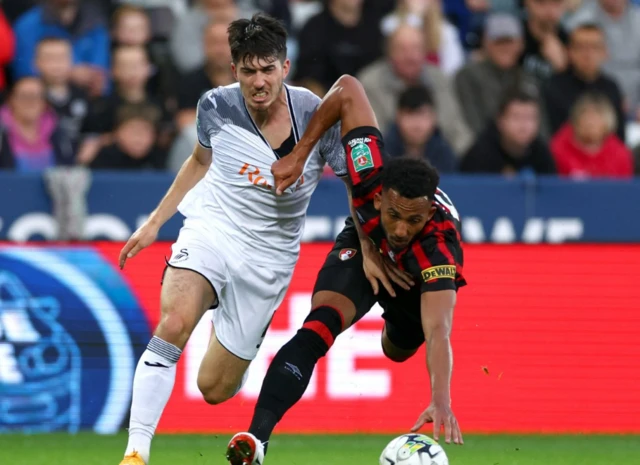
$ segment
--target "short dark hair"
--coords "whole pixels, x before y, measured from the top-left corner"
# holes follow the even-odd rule
[[[257,13],[250,19],[241,19],[231,22],[228,28],[228,39],[232,57],[234,63],[247,63],[255,58],[268,59],[275,57],[281,61],[285,61],[287,54],[287,32],[283,22],[264,13]]]
[[[416,111],[424,106],[433,107],[434,105],[433,95],[428,88],[422,85],[417,85],[415,86],[411,86],[405,89],[400,95],[398,101],[398,110],[402,110],[412,112]]]
[[[498,110],[498,115],[500,116],[504,115],[512,103],[530,103],[538,105],[539,103],[539,92],[537,88],[533,83],[527,82],[520,82],[504,91]]]
[[[578,31],[595,31],[600,33],[604,35],[604,32],[600,25],[595,22],[591,21],[582,21],[575,24],[570,28],[569,33],[569,44],[573,38],[574,33]]]
[[[381,183],[384,191],[391,189],[397,192],[400,196],[411,199],[423,197],[433,200],[439,183],[440,178],[437,170],[426,161],[427,160],[405,157],[398,157],[385,160]]]

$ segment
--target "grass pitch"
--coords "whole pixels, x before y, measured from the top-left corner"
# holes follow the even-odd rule
[[[445,446],[451,465],[600,465],[640,463],[640,436],[548,436],[466,435],[464,446]],[[126,435],[100,436],[89,433],[83,433],[73,436],[61,434],[24,436],[20,435],[0,435],[0,465],[119,465],[126,442]],[[340,436],[305,436],[282,435],[273,437],[266,461],[266,465],[377,465],[379,456],[386,443],[393,437],[368,435]],[[224,458],[225,447],[230,435],[208,436],[184,435],[158,435],[154,441],[150,465],[223,465],[227,463]]]

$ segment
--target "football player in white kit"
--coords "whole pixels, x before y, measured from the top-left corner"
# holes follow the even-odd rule
[[[234,396],[242,387],[250,362],[256,355],[273,315],[286,293],[298,255],[306,208],[327,162],[338,177],[347,174],[338,125],[324,136],[308,160],[298,181],[282,195],[276,195],[271,165],[292,150],[321,100],[308,90],[283,84],[291,65],[286,57],[286,32],[282,24],[266,15],[258,14],[250,20],[237,20],[230,24],[228,32],[233,62],[231,66],[238,83],[208,91],[199,101],[197,112],[198,143],[184,164],[166,195],[144,224],[134,233],[121,252],[120,266],[154,241],[161,226],[179,210],[186,218],[165,270],[161,295],[161,320],[138,364],[134,379],[128,445],[121,465],[146,465],[149,461],[151,440],[174,385],[177,362],[192,332],[205,312],[213,307],[213,331],[208,348],[200,367],[197,382],[204,399],[211,404],[218,404]]]

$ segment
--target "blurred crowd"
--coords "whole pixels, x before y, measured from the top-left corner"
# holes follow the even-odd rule
[[[41,171],[54,166],[83,165],[93,169],[177,171],[196,143],[195,115],[198,98],[210,88],[233,83],[226,29],[230,21],[264,11],[283,20],[289,32],[290,84],[307,87],[321,97],[341,74],[354,74],[364,84],[391,155],[428,158],[442,173],[549,174],[578,178],[629,178],[640,171],[640,1],[622,0],[27,0],[0,0],[0,170]]]

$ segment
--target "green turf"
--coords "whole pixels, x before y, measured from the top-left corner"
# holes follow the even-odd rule
[[[640,436],[517,436],[499,435],[477,436],[467,435],[464,446],[445,446],[451,465],[623,465],[640,463]],[[83,433],[73,436],[56,434],[27,436],[17,435],[0,435],[0,465],[118,465],[126,440],[126,435],[104,436]],[[267,465],[377,465],[380,452],[390,438],[386,436],[289,436],[283,435],[272,438],[270,453],[266,461]],[[223,456],[228,435],[216,436],[160,436],[155,439],[151,465],[214,465],[226,463]]]

